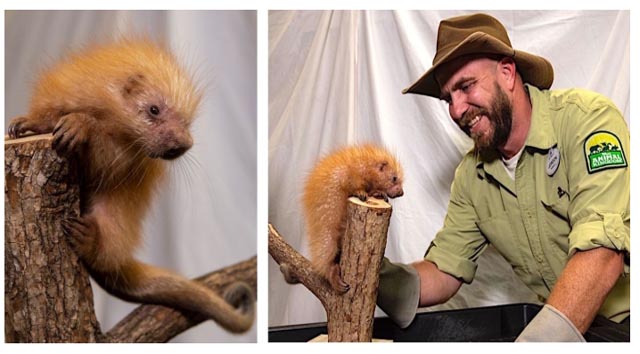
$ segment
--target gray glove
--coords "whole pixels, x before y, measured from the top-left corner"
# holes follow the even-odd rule
[[[385,257],[382,262],[381,267],[377,301],[377,305],[397,324],[402,328],[406,328],[413,320],[417,311],[420,294],[420,278],[415,268],[409,265],[391,262]]]
[[[521,333],[516,340],[516,342],[586,342],[580,332],[567,317],[551,305],[546,304]]]

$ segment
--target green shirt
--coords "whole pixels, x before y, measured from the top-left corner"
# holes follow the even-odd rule
[[[440,270],[469,283],[473,280],[477,265],[476,260],[490,242],[504,257],[527,286],[544,299],[548,297],[567,261],[576,251],[604,247],[625,252],[628,265],[630,246],[630,215],[629,130],[621,114],[610,100],[598,94],[580,89],[544,91],[527,85],[532,104],[532,120],[525,147],[516,167],[515,181],[509,177],[500,158],[484,160],[472,151],[466,155],[458,167],[451,189],[451,197],[443,228],[438,233],[426,253],[425,259],[434,262]],[[629,312],[629,268],[625,264],[625,275],[620,278],[598,313],[615,320],[623,319]]]

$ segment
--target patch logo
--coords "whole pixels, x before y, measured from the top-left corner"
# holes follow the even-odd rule
[[[620,141],[617,136],[612,133],[605,131],[597,131],[588,136],[584,143],[584,151],[589,174],[602,170],[621,167],[626,167],[627,163]]]

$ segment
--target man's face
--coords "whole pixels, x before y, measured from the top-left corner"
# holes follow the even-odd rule
[[[512,121],[512,107],[508,97],[499,85],[496,78],[498,65],[495,60],[484,58],[458,60],[448,64],[436,74],[440,82],[446,81],[441,87],[441,98],[449,104],[449,111],[452,118],[464,132],[474,140],[475,148],[481,153],[499,148],[504,146],[510,134]]]

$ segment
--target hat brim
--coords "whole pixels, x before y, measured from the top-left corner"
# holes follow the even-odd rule
[[[554,77],[553,68],[550,62],[543,58],[523,51],[515,50],[496,38],[483,32],[475,32],[469,36],[444,56],[440,58],[416,81],[410,86],[406,88],[402,91],[403,94],[412,93],[425,95],[437,98],[441,97],[440,86],[435,77],[435,72],[440,66],[460,57],[467,55],[476,55],[480,54],[509,56],[514,59],[518,71],[522,77],[524,82],[529,83],[541,89],[546,89],[550,88]]]

